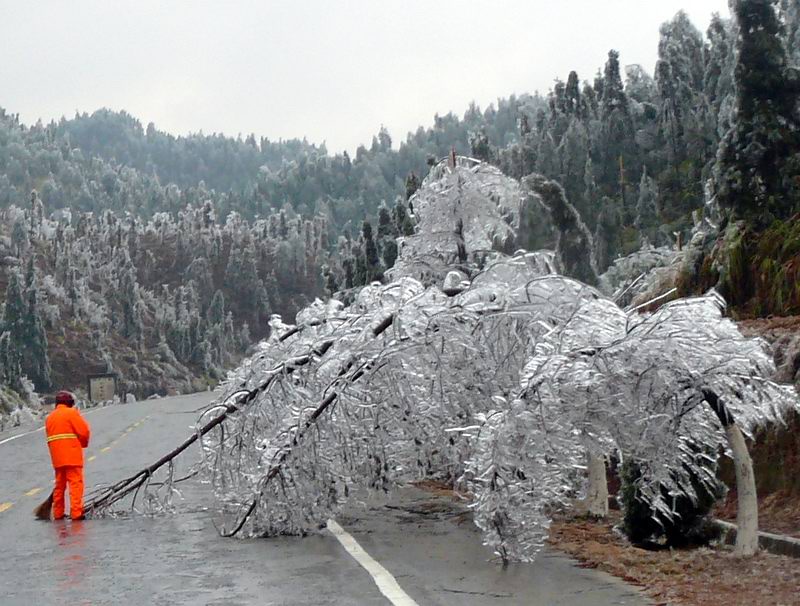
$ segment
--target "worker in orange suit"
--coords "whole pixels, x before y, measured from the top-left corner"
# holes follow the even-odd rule
[[[90,436],[90,427],[75,407],[74,395],[66,391],[59,391],[56,396],[56,406],[46,419],[45,426],[47,441],[55,474],[55,485],[53,493],[53,516],[55,520],[63,519],[65,514],[65,493],[68,484],[70,496],[70,517],[74,520],[83,519],[83,494],[84,490],[83,467],[83,454],[82,449],[88,447]]]

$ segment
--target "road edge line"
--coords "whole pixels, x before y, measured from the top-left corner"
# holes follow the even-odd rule
[[[42,427],[12,436],[5,439],[0,440],[0,445],[4,444],[31,434],[43,431],[44,427],[43,425]]]
[[[403,590],[392,575],[378,562],[369,555],[352,536],[348,533],[333,519],[329,519],[326,526],[342,546],[370,575],[381,593],[395,606],[418,606],[416,602]]]

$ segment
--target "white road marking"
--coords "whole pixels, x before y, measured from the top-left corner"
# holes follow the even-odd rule
[[[40,427],[40,428],[13,436],[0,441],[0,445],[4,444],[25,436],[38,432],[43,431],[44,427]]]
[[[418,606],[416,602],[401,588],[394,577],[380,564],[367,553],[350,534],[345,531],[335,520],[331,519],[327,521],[327,528],[337,539],[344,548],[371,576],[381,593],[395,606]]]
[[[25,495],[26,496],[31,497],[42,491],[42,488],[37,487],[30,490],[24,493]]]

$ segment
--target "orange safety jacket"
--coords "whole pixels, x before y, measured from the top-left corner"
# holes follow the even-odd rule
[[[88,447],[90,436],[90,427],[81,415],[78,410],[63,404],[58,404],[55,409],[48,416],[45,423],[46,436],[52,462],[54,468],[73,466],[83,466],[83,454],[82,449]]]

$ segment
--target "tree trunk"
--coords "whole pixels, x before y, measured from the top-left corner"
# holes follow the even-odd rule
[[[738,498],[737,507],[737,533],[735,549],[735,555],[742,557],[747,557],[756,554],[758,550],[758,506],[754,474],[752,463],[743,434],[736,424],[734,418],[721,399],[711,389],[701,389],[705,400],[716,414],[725,431],[728,442],[731,449],[734,463]]]
[[[588,453],[588,487],[586,501],[587,511],[588,515],[599,518],[605,518],[608,514],[608,489],[606,472],[605,457],[592,453]]]
[[[758,506],[754,475],[752,463],[743,434],[734,423],[725,428],[727,439],[732,452],[735,468],[738,501],[737,506],[737,532],[735,550],[737,556],[747,557],[756,554],[758,550]]]

